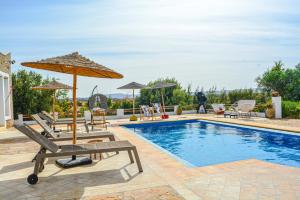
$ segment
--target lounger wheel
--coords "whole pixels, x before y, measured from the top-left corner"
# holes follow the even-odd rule
[[[33,185],[37,183],[38,181],[38,176],[36,174],[32,174],[28,176],[27,181],[29,184]]]

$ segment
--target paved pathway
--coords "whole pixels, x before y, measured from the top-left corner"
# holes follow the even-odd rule
[[[104,155],[105,159],[101,160],[95,160],[92,165],[63,170],[54,164],[55,159],[49,159],[43,172],[39,175],[40,179],[39,184],[32,186],[27,184],[26,178],[33,170],[33,165],[30,161],[39,147],[31,141],[15,131],[4,133],[0,133],[0,199],[75,199],[94,200],[99,199],[104,200],[161,199],[186,199],[190,200],[197,199],[241,199],[280,199],[284,200],[293,199],[300,199],[300,169],[296,168],[273,164],[256,160],[248,160],[204,167],[189,168],[169,155],[163,152],[147,142],[117,125],[117,123],[121,123],[125,120],[116,120],[109,129],[120,139],[126,139],[136,145],[142,161],[144,172],[139,174],[135,164],[130,164],[127,153],[121,153],[117,156],[113,153]],[[191,118],[196,116],[180,116],[180,118]]]

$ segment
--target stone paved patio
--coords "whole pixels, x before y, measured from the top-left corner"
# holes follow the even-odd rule
[[[135,164],[130,164],[127,154],[121,152],[118,156],[113,153],[104,155],[103,161],[95,160],[92,165],[63,170],[54,164],[54,159],[49,159],[43,172],[39,174],[40,180],[38,184],[33,186],[28,185],[26,181],[27,176],[33,171],[33,164],[31,160],[39,146],[34,143],[14,130],[4,133],[0,133],[0,199],[82,199],[86,200],[105,199],[129,200],[146,199],[228,199],[284,199],[300,199],[300,169],[259,161],[254,159],[203,167],[190,168],[155,147],[149,143],[120,127],[116,124],[125,122],[128,120],[114,120],[109,129],[116,134],[118,139],[126,139],[136,145],[145,171],[139,174]],[[260,125],[272,126],[272,123],[256,119],[250,121],[234,120],[235,123],[252,123],[252,125]],[[194,118],[196,115],[187,115],[171,119],[179,119]],[[225,120],[214,116],[200,116],[217,120]],[[282,122],[280,126],[293,127]],[[295,130],[299,128],[295,126]]]

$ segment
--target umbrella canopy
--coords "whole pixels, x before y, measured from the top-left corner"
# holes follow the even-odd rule
[[[50,58],[45,59],[35,62],[26,62],[20,63],[24,66],[30,67],[33,68],[46,70],[64,73],[70,74],[74,74],[74,71],[76,71],[76,74],[82,76],[94,77],[103,78],[123,78],[123,75],[120,74],[114,71],[87,58],[81,55],[77,52],[73,52],[75,53],[67,54],[67,55]]]
[[[34,62],[25,62],[21,63],[21,65],[33,68],[46,70],[64,73],[71,74],[73,75],[73,144],[76,144],[76,129],[77,107],[76,89],[77,87],[77,75],[83,76],[103,78],[123,78],[123,75],[116,72],[85,57],[76,52],[61,56],[49,58]]]
[[[55,80],[53,80],[53,81],[47,84],[39,86],[32,87],[31,89],[36,90],[55,90],[64,89],[68,90],[73,88],[72,87],[68,85],[61,83]]]
[[[158,82],[154,84],[155,85],[146,89],[159,89],[173,87],[177,85],[174,83],[162,82]],[[162,118],[168,118],[167,113],[166,115],[165,110],[164,99],[163,90],[161,90],[162,105],[164,116],[163,114]]]
[[[55,113],[55,106],[56,94],[56,90],[63,89],[68,90],[72,89],[72,87],[68,85],[61,83],[55,80],[53,80],[53,81],[47,84],[39,86],[32,87],[31,89],[36,90],[53,90],[53,94],[52,109],[53,119],[56,120]],[[55,125],[54,124],[53,129],[55,129]]]
[[[134,82],[132,82],[130,83],[125,85],[118,88],[116,89],[141,89],[147,87],[145,85]]]
[[[158,89],[172,87],[176,86],[176,84],[174,83],[161,82],[157,82],[155,85],[150,88],[151,89]]]
[[[131,83],[125,85],[118,88],[119,89],[132,89],[133,91],[133,116],[135,113],[135,101],[134,90],[137,89],[141,89],[146,87],[146,86],[135,82],[131,82]]]

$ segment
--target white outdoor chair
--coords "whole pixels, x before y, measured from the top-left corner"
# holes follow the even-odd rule
[[[148,105],[141,105],[140,108],[140,119],[143,120],[144,120],[144,117],[149,117],[147,118],[152,117],[152,121],[153,119],[153,112],[151,111],[150,110]]]
[[[211,105],[213,109],[216,114],[224,114],[225,110],[225,108],[224,104],[213,104]]]
[[[251,116],[251,110],[252,112],[255,107],[256,103],[256,101],[254,100],[239,100],[238,103],[237,109],[240,116],[252,117]]]

